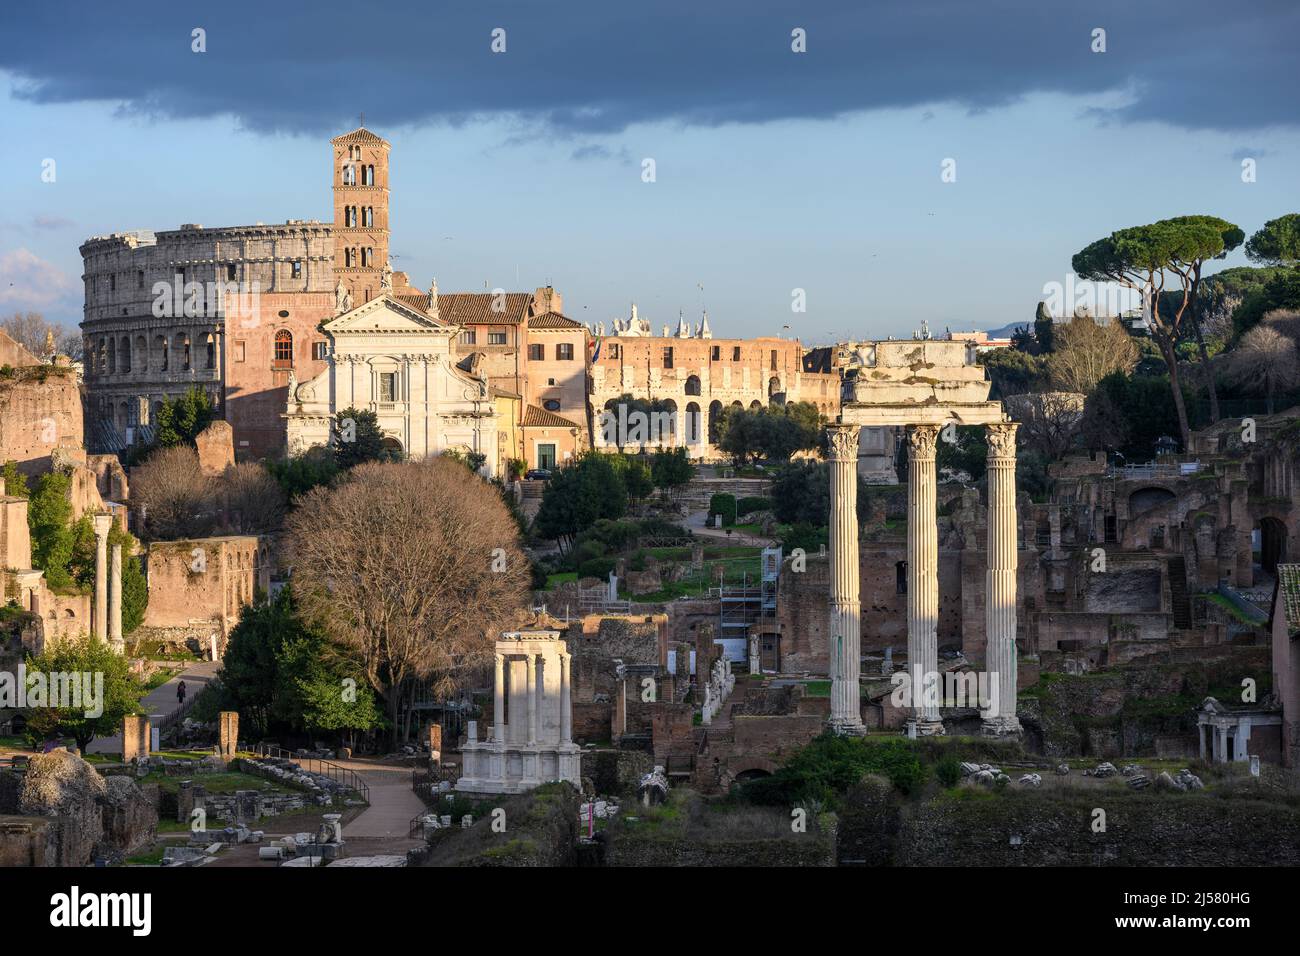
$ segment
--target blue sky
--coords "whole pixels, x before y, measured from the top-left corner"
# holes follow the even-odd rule
[[[0,314],[33,307],[68,325],[81,317],[80,242],[116,230],[330,217],[328,137],[356,125],[357,114],[392,143],[393,263],[424,288],[435,275],[444,291],[556,284],[572,317],[588,322],[626,315],[632,300],[656,326],[707,310],[716,335],[795,334],[808,344],[852,337],[906,336],[925,319],[934,330],[994,327],[1030,318],[1047,282],[1066,283],[1071,254],[1114,229],[1179,214],[1214,213],[1253,231],[1270,218],[1299,209],[1300,136],[1291,57],[1300,16],[1289,4],[1133,3],[932,2],[874,6],[857,3],[598,3],[223,4],[218,11],[145,0],[125,19],[118,8],[50,3],[0,11],[0,122],[10,154],[0,215]],[[807,29],[807,53],[790,51],[792,28]],[[191,52],[192,28],[206,29],[207,53]],[[506,53],[490,52],[493,28],[506,29]],[[375,16],[389,41],[374,42],[364,21]],[[1257,161],[1256,182],[1242,182],[1241,159]],[[792,290],[806,290],[807,312],[791,312]],[[1106,29],[1106,53],[1091,52],[1095,27]],[[58,163],[55,183],[41,181],[44,159]],[[941,181],[941,163],[956,160],[956,182]],[[642,182],[643,159],[655,160],[656,182]]]

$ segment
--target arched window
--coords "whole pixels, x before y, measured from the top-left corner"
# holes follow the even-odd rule
[[[342,184],[349,186],[356,184],[355,170],[355,166],[349,163],[342,166]]]
[[[685,394],[693,396],[701,396],[701,382],[699,377],[695,375],[691,375],[687,379],[685,387]]]
[[[275,365],[279,367],[291,366],[293,362],[293,338],[290,330],[282,329],[276,332],[274,342],[274,353]]]

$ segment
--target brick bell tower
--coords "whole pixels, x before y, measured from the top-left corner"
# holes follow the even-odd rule
[[[362,126],[355,130],[332,139],[334,210],[333,226],[334,246],[333,267],[336,283],[341,280],[350,293],[354,308],[381,295],[381,284],[389,258],[389,165],[390,143]]]

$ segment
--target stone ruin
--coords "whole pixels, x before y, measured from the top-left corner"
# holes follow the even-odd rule
[[[128,776],[101,776],[89,763],[64,749],[31,756],[24,772],[0,771],[0,860],[10,861],[16,848],[20,865],[55,866],[85,866],[97,859],[118,860],[154,842],[158,818],[153,800]]]
[[[664,766],[655,766],[652,771],[641,778],[637,790],[637,795],[643,806],[649,807],[664,803],[667,799],[669,788],[669,783]]]

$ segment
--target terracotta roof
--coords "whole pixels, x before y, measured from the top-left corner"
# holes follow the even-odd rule
[[[1300,628],[1300,565],[1294,564],[1279,564],[1276,571],[1277,575],[1277,586],[1282,596],[1282,605],[1286,618],[1288,630],[1293,633]]]
[[[533,329],[560,329],[565,330],[586,328],[581,324],[555,311],[549,311],[528,319],[528,328]]]
[[[534,405],[527,405],[522,423],[523,427],[544,427],[581,428],[578,424],[549,411]]]
[[[533,293],[506,292],[500,296],[493,293],[439,293],[438,300],[439,317],[441,321],[456,325],[481,324],[517,325],[528,317],[528,310],[533,300]],[[398,293],[395,298],[428,313],[429,307],[429,293]],[[493,303],[500,301],[499,311],[493,309]]]
[[[383,138],[363,127],[360,127],[350,132],[346,133],[334,138],[331,143],[355,142],[364,142],[374,144],[390,145]]]

